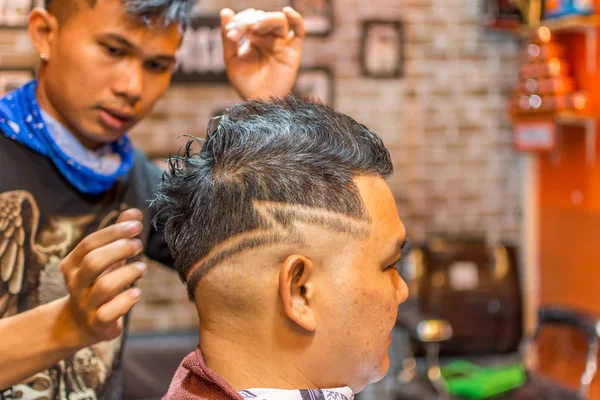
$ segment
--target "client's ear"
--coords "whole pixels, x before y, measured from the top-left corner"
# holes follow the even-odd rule
[[[314,288],[312,284],[314,265],[312,261],[303,256],[297,255],[291,255],[281,264],[279,279],[279,291],[285,312],[288,318],[304,329],[311,332],[316,331],[316,317],[314,308],[311,302],[314,295]]]

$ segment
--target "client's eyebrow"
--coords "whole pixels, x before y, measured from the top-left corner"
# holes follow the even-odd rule
[[[384,266],[388,266],[399,261],[401,254],[402,251],[408,243],[406,239],[402,239],[404,240],[398,240],[395,245],[393,253],[385,259]]]

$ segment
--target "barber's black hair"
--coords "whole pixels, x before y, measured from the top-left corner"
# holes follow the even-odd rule
[[[188,26],[192,10],[197,0],[121,0],[123,3],[127,12],[134,17],[137,18],[148,20],[154,17],[159,17],[166,24],[179,23],[186,27]],[[65,1],[63,0],[45,0],[45,6],[47,9],[52,1]],[[84,0],[93,7],[98,0]]]

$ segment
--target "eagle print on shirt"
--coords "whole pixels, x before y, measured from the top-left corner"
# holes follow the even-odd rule
[[[60,267],[62,260],[76,245],[90,229],[94,230],[101,229],[115,222],[121,210],[126,209],[124,205],[118,210],[111,211],[98,222],[93,214],[70,217],[53,217],[40,230],[40,213],[39,208],[32,194],[26,191],[9,191],[0,194],[0,318],[5,318],[63,297],[68,293]],[[121,350],[122,336],[114,340],[100,343],[77,352],[46,371],[38,373],[19,384],[0,392],[0,399],[75,400],[95,400],[103,390]]]

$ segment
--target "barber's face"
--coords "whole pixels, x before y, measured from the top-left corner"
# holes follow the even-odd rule
[[[408,292],[405,282],[400,278],[395,266],[401,255],[400,249],[405,238],[405,229],[398,215],[395,201],[385,181],[380,178],[369,177],[358,179],[358,186],[367,210],[372,219],[372,231],[369,237],[342,252],[330,270],[330,278],[319,292],[328,295],[319,313],[320,319],[316,333],[325,335],[327,342],[331,344],[323,361],[328,365],[331,381],[348,385],[355,391],[362,390],[367,384],[381,379],[386,373],[390,364],[388,350],[391,340],[390,334],[395,324],[398,305],[406,299]]]
[[[182,35],[179,26],[174,24],[164,27],[161,22],[146,26],[134,21],[126,14],[122,0],[98,0],[94,8],[86,6],[82,0],[80,10],[68,18],[51,38],[49,60],[44,69],[44,82],[49,102],[60,122],[92,144],[113,141],[122,135],[150,112],[154,104],[167,90],[174,65],[175,57]]]

